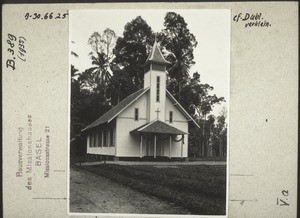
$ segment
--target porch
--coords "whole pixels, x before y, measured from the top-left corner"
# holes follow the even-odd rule
[[[156,159],[162,160],[174,158],[181,158],[181,161],[184,157],[185,135],[189,134],[159,120],[155,120],[140,127],[130,132],[130,133],[138,136],[139,140],[139,158],[142,160],[158,160]],[[181,147],[179,152],[178,144]]]

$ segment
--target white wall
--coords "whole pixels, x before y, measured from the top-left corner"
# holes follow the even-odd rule
[[[165,72],[152,70],[151,73],[151,79],[150,98],[150,103],[149,107],[150,113],[150,121],[158,119],[157,118],[157,108],[160,111],[158,115],[159,120],[165,122],[165,112],[164,114],[165,109],[166,91],[166,74]],[[158,75],[160,78],[160,101],[158,102],[156,102],[156,79]]]
[[[121,113],[116,119],[116,135],[117,133],[116,142],[116,156],[123,157],[140,157],[140,140],[138,134],[136,137],[129,132],[147,123],[147,98],[148,94],[146,93],[142,96],[135,102]],[[134,112],[135,108],[139,108],[139,120],[137,121],[134,120]],[[143,146],[143,154],[145,154],[146,150],[145,146]]]
[[[166,123],[167,123],[173,126],[177,128],[178,127],[176,127],[177,123],[183,122],[185,123],[187,122],[187,118],[178,110],[176,106],[174,106],[170,99],[167,96],[166,98],[165,107],[165,111]],[[171,123],[169,123],[169,111],[173,111],[173,124]],[[186,129],[181,131],[187,131],[188,129]],[[179,127],[181,127],[180,125]]]
[[[166,101],[166,107],[165,105],[166,110],[165,111],[166,123],[174,127],[187,133],[188,133],[188,122],[186,117],[178,110],[176,106],[174,106],[170,99],[167,96]],[[176,142],[172,140],[171,156],[174,157],[181,157],[181,143],[183,142]],[[186,133],[184,136],[183,154],[183,158],[188,156],[188,136]],[[169,155],[169,140],[164,141],[164,155],[167,156]],[[173,121],[171,124],[169,121],[169,112],[173,110]],[[181,136],[178,136],[177,139],[181,138]]]
[[[115,147],[87,147],[87,154],[92,154],[105,155],[109,155],[114,156],[115,154]]]
[[[144,75],[144,89],[150,87],[150,72],[152,71],[147,71]]]
[[[155,70],[152,69],[152,64],[150,64],[150,71],[146,72],[144,75],[144,88],[150,87],[150,92],[149,105],[148,103],[149,109],[148,108],[149,112],[148,122],[157,119],[157,109],[159,110],[158,116],[159,120],[163,121],[164,123],[165,119],[165,112],[164,114],[165,109],[166,89],[166,73],[165,71]],[[161,77],[160,78],[160,100],[158,103],[156,100],[156,88],[157,76]]]
[[[131,131],[147,123],[146,117],[147,111],[147,99],[148,95],[146,93],[138,100],[129,107],[117,117],[116,122],[117,129],[116,130],[117,137],[116,140],[116,156],[123,157],[140,157],[140,139],[138,135],[133,135],[129,133]],[[165,102],[165,106],[166,110],[163,114],[169,119],[169,111],[172,110],[173,112],[173,123],[166,122],[170,125],[185,132],[188,132],[188,122],[186,118],[182,114],[173,104],[167,97]],[[157,156],[169,156],[169,139],[165,140],[166,141],[157,139]],[[148,146],[147,145],[146,139],[143,139],[143,149],[142,156],[149,155],[153,156],[154,144],[154,139],[151,140]],[[176,142],[172,140],[171,157],[181,157],[181,142]],[[183,157],[188,157],[188,135],[184,135]],[[139,108],[139,121],[134,121],[134,108]],[[176,138],[181,138],[181,135]],[[163,136],[164,139],[167,136]]]
[[[127,108],[116,118],[115,139],[115,147],[89,147],[90,141],[89,136],[87,139],[87,153],[91,154],[114,155],[118,157],[140,157],[140,135],[134,135],[129,132],[147,123],[147,113],[149,113],[149,96],[152,95],[148,92]],[[188,122],[186,118],[173,104],[166,96],[166,92],[162,93],[165,97],[165,99],[161,99],[161,103],[164,103],[160,113],[166,119],[166,123],[176,128],[185,132],[188,132]],[[165,140],[161,140],[157,138],[157,156],[169,156],[169,139]],[[147,146],[146,139],[143,139],[143,147],[142,156],[150,155],[153,156],[154,144],[154,140],[152,139]],[[171,151],[171,157],[181,157],[181,142],[176,142],[172,140]],[[188,157],[188,134],[184,135],[183,157]],[[139,109],[139,121],[134,120],[135,107]],[[169,111],[173,111],[173,123],[169,123]],[[179,135],[177,139],[182,138]],[[155,93],[154,94],[154,102],[155,100]],[[157,110],[152,108],[153,111]],[[164,139],[167,136],[163,136]],[[109,125],[114,125],[113,123]],[[156,112],[155,117],[156,119]]]

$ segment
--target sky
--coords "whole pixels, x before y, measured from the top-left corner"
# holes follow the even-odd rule
[[[138,16],[142,17],[152,29],[153,32],[160,32],[163,28],[164,18],[167,12],[174,12],[180,14],[184,19],[191,33],[195,35],[198,44],[194,51],[194,60],[196,63],[191,67],[190,72],[191,76],[196,70],[200,75],[201,83],[207,83],[215,88],[210,94],[215,94],[219,97],[225,97],[226,102],[215,106],[212,113],[217,117],[224,106],[228,110],[229,98],[229,85],[230,63],[230,10],[218,9],[214,10],[208,9],[198,9],[172,10],[174,9],[162,10],[158,9],[152,10],[73,10],[69,12],[70,20],[69,40],[75,42],[70,44],[70,50],[79,55],[78,59],[71,55],[70,61],[80,72],[92,66],[90,58],[88,55],[91,51],[91,47],[88,44],[88,40],[92,33],[96,31],[102,34],[103,30],[107,28],[114,30],[117,36],[123,37],[124,26]]]

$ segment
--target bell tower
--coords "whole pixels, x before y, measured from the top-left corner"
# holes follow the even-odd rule
[[[150,53],[145,63],[144,67],[145,72],[144,77],[144,88],[150,87],[148,102],[148,122],[150,122],[157,119],[165,122],[165,117],[166,87],[166,65],[171,63],[166,61],[161,52],[155,39],[154,44]]]

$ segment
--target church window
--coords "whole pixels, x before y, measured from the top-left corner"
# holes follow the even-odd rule
[[[99,147],[99,135],[96,131],[95,136],[95,147]]]
[[[111,129],[110,132],[110,144],[112,148],[114,145],[114,129]]]
[[[172,123],[173,123],[173,111],[170,111],[169,114],[169,122]]]
[[[102,144],[102,131],[100,131],[99,134],[99,147],[100,147],[104,146]]]
[[[105,130],[103,133],[103,146],[106,147],[107,147],[107,133]]]
[[[91,141],[90,139],[91,143],[91,147],[94,147],[94,137],[93,133],[89,136],[91,136]]]
[[[159,102],[160,100],[160,78],[161,77],[157,76],[156,83],[156,102]]]
[[[88,135],[88,142],[90,148],[91,146],[91,135]]]
[[[137,122],[139,119],[139,109],[137,108],[135,108],[134,118]]]
[[[106,134],[106,146],[109,147],[110,145],[109,139],[110,140],[109,134],[110,134],[109,130],[107,131],[106,132],[107,136]]]
[[[89,147],[93,147],[94,146],[94,142],[93,138],[95,138],[93,136],[95,135],[91,134],[90,137],[90,144],[91,146]]]
[[[107,147],[110,147],[111,146],[110,137],[110,130],[108,130],[107,133]]]
[[[94,132],[93,136],[94,142],[93,143],[93,147],[96,147],[96,134]]]

